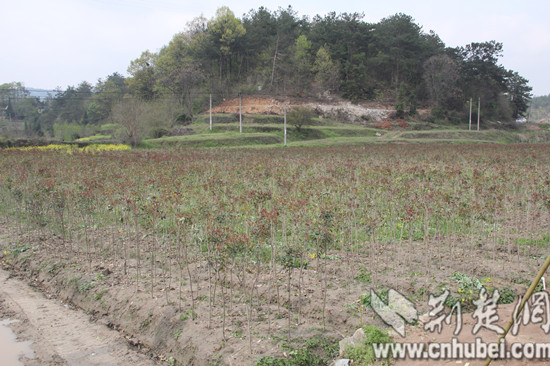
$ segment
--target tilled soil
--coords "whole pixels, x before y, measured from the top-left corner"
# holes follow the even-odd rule
[[[56,364],[146,365],[173,360],[184,365],[253,365],[260,356],[283,356],[289,353],[280,347],[287,341],[289,329],[293,346],[298,348],[307,339],[319,335],[336,341],[352,334],[361,325],[371,324],[384,327],[383,321],[370,309],[359,307],[361,297],[374,289],[392,288],[412,299],[421,314],[428,311],[427,296],[445,282],[451,290],[455,285],[450,279],[455,271],[478,277],[489,276],[498,280],[498,284],[523,293],[545,258],[544,250],[534,247],[519,253],[511,246],[478,245],[463,238],[451,238],[420,242],[377,243],[361,248],[330,252],[323,258],[308,254],[306,268],[289,271],[279,265],[270,270],[269,264],[243,265],[237,262],[222,271],[195,256],[187,267],[180,266],[181,262],[161,250],[152,257],[153,238],[143,236],[140,242],[140,261],[132,253],[122,259],[123,250],[112,240],[108,229],[88,229],[89,246],[75,239],[70,244],[45,230],[22,232],[0,224],[0,255],[4,270],[0,278],[3,307],[23,322],[14,326],[22,337],[33,340],[36,354],[35,360],[25,360],[28,365]],[[419,341],[429,336],[411,330],[412,340]],[[136,247],[127,242],[126,252],[136,253]],[[25,282],[35,288],[24,287]]]

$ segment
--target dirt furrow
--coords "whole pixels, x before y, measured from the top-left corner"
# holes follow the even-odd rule
[[[7,315],[22,321],[10,325],[21,338],[33,340],[32,347],[36,353],[33,359],[23,359],[25,365],[120,365],[145,366],[154,365],[155,362],[130,347],[121,334],[101,324],[90,322],[89,318],[84,312],[76,310],[56,300],[48,298],[19,279],[11,277],[8,272],[0,269],[0,314]]]

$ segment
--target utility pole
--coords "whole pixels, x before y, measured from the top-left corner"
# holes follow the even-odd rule
[[[239,130],[242,135],[242,96],[240,92],[239,94]]]
[[[210,94],[210,116],[209,120],[210,124],[210,131],[212,131],[213,124],[212,121],[212,94]]]
[[[284,146],[288,145],[287,144],[287,131],[286,124],[287,120],[286,115],[286,104],[284,104]]]
[[[481,130],[480,129],[480,97],[478,97],[478,106],[477,123],[477,131]]]
[[[471,131],[472,114],[472,98],[470,98],[469,103],[469,131]]]

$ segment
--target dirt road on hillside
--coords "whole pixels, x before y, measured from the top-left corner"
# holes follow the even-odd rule
[[[130,347],[121,334],[101,324],[90,322],[89,316],[81,311],[75,310],[57,300],[48,298],[19,279],[11,277],[9,273],[0,269],[0,318],[18,319],[20,322],[14,322],[9,325],[20,339],[31,340],[34,357],[21,359],[24,365],[32,366],[45,365],[81,365],[85,366],[98,365],[118,365],[147,366],[157,364],[153,360]]]

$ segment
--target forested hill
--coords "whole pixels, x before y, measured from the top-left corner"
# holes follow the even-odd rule
[[[271,11],[262,7],[251,11],[239,20],[228,7],[221,7],[212,19],[198,18],[191,22],[183,32],[175,35],[168,45],[157,53],[145,52],[131,63],[129,85],[140,98],[153,98],[165,92],[176,93],[183,97],[204,91],[230,95],[236,92],[303,96],[331,92],[353,101],[380,99],[408,109],[417,104],[429,104],[443,111],[462,111],[465,99],[481,97],[486,104],[486,117],[504,119],[517,116],[525,112],[530,91],[528,81],[515,72],[498,65],[503,51],[503,44],[493,41],[474,43],[457,48],[448,48],[434,31],[427,32],[408,15],[398,14],[383,19],[375,24],[364,22],[361,14],[330,14],[309,19],[298,15],[292,8]]]
[[[136,103],[143,107],[150,103],[164,103],[171,98],[171,108],[179,111],[172,122],[192,119],[198,113],[208,108],[210,94],[215,104],[239,94],[275,97],[340,97],[354,102],[375,101],[395,108],[399,117],[414,115],[418,107],[430,109],[435,120],[463,121],[470,98],[481,101],[482,120],[510,121],[526,113],[531,89],[527,80],[516,72],[503,67],[499,62],[504,46],[493,39],[449,49],[434,31],[427,31],[410,16],[401,13],[389,16],[376,23],[367,23],[359,13],[328,14],[311,18],[300,16],[290,7],[273,11],[262,7],[251,11],[239,18],[227,7],[221,7],[210,20],[200,16],[189,23],[158,52],[144,51],[140,57],[130,62],[127,78],[116,72],[94,85],[85,82],[58,93],[48,101],[28,102],[17,106],[12,102],[23,100],[25,95],[15,83],[1,85],[0,101],[11,118],[25,119],[30,132],[51,134],[55,123],[102,124],[113,120],[114,110],[122,103]]]

